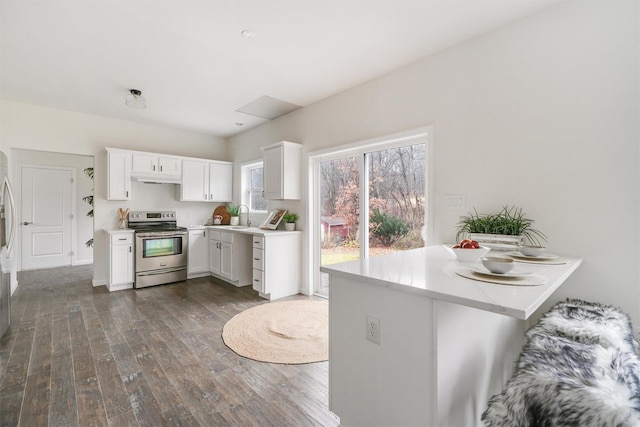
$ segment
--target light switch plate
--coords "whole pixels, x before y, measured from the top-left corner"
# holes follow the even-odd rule
[[[453,194],[451,195],[445,195],[445,203],[446,209],[451,210],[464,210],[466,207],[466,198],[464,194]]]

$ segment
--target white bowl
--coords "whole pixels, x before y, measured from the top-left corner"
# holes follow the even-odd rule
[[[503,274],[507,273],[513,269],[516,263],[511,258],[493,257],[482,257],[481,261],[484,267],[488,269],[491,272],[497,274]]]
[[[481,246],[478,248],[467,248],[469,249],[459,248],[455,249],[450,247],[451,251],[455,254],[458,260],[464,262],[470,262],[477,261],[489,252],[491,249],[487,247]]]
[[[518,246],[518,249],[523,255],[528,256],[534,257],[542,255],[545,252],[546,248],[542,246],[524,245],[520,245],[522,246]]]

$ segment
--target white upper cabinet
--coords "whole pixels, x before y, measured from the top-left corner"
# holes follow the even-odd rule
[[[112,151],[108,151],[108,160],[107,199],[110,200],[131,200],[131,167],[132,157],[130,152],[124,151],[114,150]]]
[[[300,176],[302,169],[302,145],[286,141],[282,141],[262,148],[264,172],[264,195],[265,199],[274,200],[299,200],[302,196],[302,177]]]
[[[232,186],[233,164],[226,162],[209,162],[209,185],[210,201],[227,202],[232,202]]]
[[[152,153],[133,153],[132,158],[132,174],[156,174],[180,176],[182,169],[182,158],[175,156],[160,155]]]
[[[183,159],[182,183],[180,190],[180,201],[230,202],[232,199],[232,180],[233,164],[228,162],[210,161],[194,159]]]
[[[264,198],[273,200],[281,199],[288,199],[293,200],[301,198],[301,192],[302,188],[301,183],[302,145],[286,141],[282,141],[262,148],[263,154],[264,180]]]

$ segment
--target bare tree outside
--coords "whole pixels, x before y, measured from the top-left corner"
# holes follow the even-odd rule
[[[426,144],[416,144],[408,146],[387,149],[366,153],[364,166],[368,168],[369,176],[368,188],[369,196],[368,216],[369,214],[369,249],[370,257],[395,251],[417,248],[425,245],[423,233],[425,217]],[[360,216],[359,197],[360,187],[357,157],[349,157],[341,159],[322,162],[320,166],[320,176],[322,235],[322,257],[321,264],[325,265],[359,258]]]

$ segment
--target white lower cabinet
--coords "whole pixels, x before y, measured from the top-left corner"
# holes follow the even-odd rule
[[[187,270],[188,278],[193,278],[197,277],[208,276],[210,272],[209,242],[207,230],[205,229],[190,229],[188,233],[189,239],[188,265]]]
[[[297,294],[300,288],[300,267],[299,256],[301,248],[300,232],[291,233],[275,232],[270,234],[260,235],[254,235],[252,239],[252,275],[253,287],[261,297],[271,300]]]
[[[108,290],[112,291],[132,288],[134,281],[134,233],[131,229],[130,230],[108,231],[110,245],[109,254],[109,275]]]
[[[240,233],[210,230],[209,245],[209,269],[212,275],[223,279],[237,286],[243,286],[251,284],[252,277],[251,270],[251,264],[246,262],[246,258],[251,249],[251,236]]]

